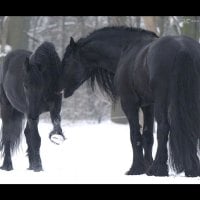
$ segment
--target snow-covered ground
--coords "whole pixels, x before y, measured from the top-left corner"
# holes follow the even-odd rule
[[[26,150],[26,143],[23,136],[21,146],[17,152],[13,156],[13,164],[14,170],[9,172],[0,170],[0,184],[19,184],[23,183],[32,184],[94,184],[164,184],[173,183],[183,184],[185,183],[189,184],[200,183],[200,177],[196,178],[186,178],[183,174],[167,177],[150,177],[146,175],[130,176],[124,175],[131,165],[132,159],[132,153],[129,135],[129,129],[128,125],[121,125],[110,122],[104,122],[100,124],[90,123],[85,122],[73,124],[69,124],[63,121],[62,125],[66,138],[65,142],[60,145],[56,145],[51,142],[48,137],[48,133],[51,131],[52,125],[44,121],[40,121],[39,126],[39,131],[42,139],[41,146],[41,155],[44,171],[42,172],[35,172],[27,170],[28,164],[28,159],[25,152]],[[155,153],[156,143],[154,146],[154,155]],[[2,160],[1,158],[0,164],[2,164]]]

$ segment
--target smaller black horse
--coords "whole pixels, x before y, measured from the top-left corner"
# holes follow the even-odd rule
[[[53,44],[49,42],[45,42],[39,46],[34,53],[24,50],[15,50],[9,53],[6,57],[1,71],[0,90],[0,101],[1,109],[2,127],[1,150],[3,150],[4,160],[1,169],[6,170],[13,170],[11,154],[19,144],[20,140],[20,135],[22,131],[22,122],[25,115],[27,119],[26,127],[24,131],[28,147],[27,151],[29,160],[29,170],[40,171],[42,170],[42,165],[40,155],[40,151],[41,139],[39,135],[38,128],[39,115],[44,112],[49,111],[53,125],[53,130],[48,137],[50,137],[56,134],[64,138],[60,124],[61,120],[60,114],[62,95],[57,92],[57,81],[61,72],[61,62]]]

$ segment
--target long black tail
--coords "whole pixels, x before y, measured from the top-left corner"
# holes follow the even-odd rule
[[[1,95],[0,99],[1,115],[2,122],[1,129],[0,152],[1,151],[5,157],[6,152],[7,154],[5,147],[6,149],[6,145],[11,151],[11,152],[16,151],[20,143],[21,139],[21,135],[23,128],[23,123],[24,114],[21,113],[12,107],[7,98],[3,89],[1,85],[0,86],[0,91]]]
[[[170,84],[169,109],[169,117],[170,131],[169,140],[170,158],[171,164],[175,171],[180,172],[184,171],[186,176],[200,176],[200,163],[197,154],[197,149],[198,141],[200,137],[200,68],[199,63],[192,58],[187,51],[183,51],[178,52],[174,64],[174,70],[172,75]]]

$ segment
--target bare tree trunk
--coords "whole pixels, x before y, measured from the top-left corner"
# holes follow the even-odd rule
[[[97,15],[95,18],[95,27],[93,28],[98,29],[99,25],[99,17]]]
[[[9,22],[9,17],[7,16],[5,16],[3,20],[2,26],[1,39],[1,52],[5,52],[5,48],[7,41],[8,26]]]
[[[144,22],[145,26],[146,29],[154,32],[158,34],[157,29],[156,21],[157,21],[155,16],[147,16],[149,17],[146,16],[141,18],[143,19]]]
[[[162,16],[158,17],[157,18],[158,26],[160,31],[159,35],[162,36],[164,33],[164,28],[166,17]]]
[[[23,17],[19,16],[15,17],[11,16],[13,17],[10,17],[8,27],[8,32],[7,45],[8,43],[11,47],[12,45],[12,49],[22,48],[23,49],[27,49],[28,47],[28,37],[26,33],[29,29],[30,21],[30,17]]]
[[[61,19],[61,55],[63,55],[65,50],[65,19],[64,15]]]
[[[199,41],[200,34],[199,31],[200,29],[198,19],[199,21],[199,17],[197,16],[186,16],[188,17],[184,17],[185,23],[183,24],[182,31],[183,34],[193,38],[194,39],[198,41]]]
[[[127,24],[127,16],[109,16],[108,18],[108,22],[110,26],[123,26]]]
[[[111,120],[116,123],[123,123],[121,124],[127,123],[127,119],[121,107],[121,105],[119,101],[114,104],[116,105],[112,104],[111,115]],[[125,26],[126,24],[127,17],[115,16],[116,17],[113,16],[109,17],[108,18],[108,22],[110,26]]]
[[[36,30],[38,26],[38,24],[40,17],[35,17],[34,26],[33,33],[32,37],[33,35],[33,38],[36,38]],[[31,50],[34,50],[36,46],[36,42],[38,41],[32,40]]]
[[[136,19],[136,27],[139,28],[140,28],[141,21],[141,17],[139,16],[137,16]]]
[[[7,41],[7,35],[8,31],[9,17],[7,16],[6,15],[3,19],[2,24],[1,33],[0,37],[1,35],[0,41],[1,39],[1,44],[0,53],[3,53],[1,57],[0,58],[0,66],[2,66],[4,58],[6,54],[5,45],[6,47]]]
[[[85,24],[85,17],[83,16],[79,16],[78,19],[79,25],[80,23],[80,28],[81,30],[80,31],[82,36],[80,37],[85,37],[85,35],[87,32]]]

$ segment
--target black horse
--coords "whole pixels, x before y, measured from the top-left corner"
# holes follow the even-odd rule
[[[53,130],[50,134],[50,137],[56,134],[64,138],[60,124],[61,120],[60,115],[62,95],[58,93],[58,81],[61,71],[61,62],[53,44],[49,42],[44,42],[33,53],[25,50],[14,50],[7,55],[4,62],[3,67],[1,70],[0,93],[0,100],[2,124],[2,128],[1,149],[3,150],[4,160],[1,169],[8,170],[12,170],[13,168],[11,158],[11,154],[17,147],[20,141],[20,135],[23,129],[22,122],[25,116],[27,120],[26,126],[24,131],[28,147],[27,151],[29,160],[29,170],[40,171],[42,170],[42,165],[40,155],[40,151],[41,139],[38,132],[38,127],[39,115],[44,112],[49,111],[53,125]]]
[[[121,27],[107,27],[102,29],[95,31],[85,38],[81,38],[76,44],[72,37],[70,43],[66,49],[62,62],[63,71],[60,82],[60,89],[64,88],[64,96],[67,97],[71,96],[76,89],[86,80],[90,79],[92,88],[94,89],[95,79],[104,92],[105,90],[114,102],[117,96],[114,84],[114,79],[121,53],[132,43],[139,45],[138,43],[145,42],[150,43],[158,38],[156,34],[152,32],[140,29]],[[154,120],[153,113],[153,103],[146,105],[140,105],[144,115],[143,135],[144,159],[134,148],[136,148],[135,141],[131,139],[133,149],[134,149],[134,160],[131,168],[126,174],[139,174],[144,173],[146,169],[145,165],[149,167],[153,160],[152,156],[153,134],[153,124]],[[134,132],[131,127],[131,138],[133,138]]]
[[[134,154],[132,166],[126,174],[133,175],[145,173],[149,175],[162,176],[167,176],[168,172],[167,159],[168,161],[167,143],[169,134],[170,160],[172,165],[177,172],[184,171],[186,176],[200,176],[200,170],[199,160],[197,156],[197,143],[200,137],[200,55],[200,45],[195,41],[186,37],[167,37],[159,38],[155,33],[141,29],[120,27],[108,27],[93,32],[87,38],[82,38],[75,43],[72,37],[70,43],[66,49],[62,62],[63,71],[60,82],[60,90],[64,88],[64,93],[65,97],[69,97],[83,82],[89,79],[91,80],[91,85],[94,86],[95,79],[102,89],[115,99],[119,96],[122,107],[128,119],[130,127],[131,142]],[[157,131],[158,147],[154,163],[152,157],[153,132],[154,112],[158,127]],[[139,108],[143,109],[144,121],[142,135],[140,129],[138,115]]]

